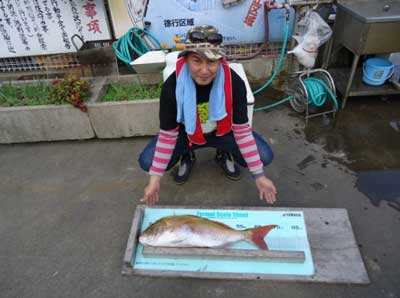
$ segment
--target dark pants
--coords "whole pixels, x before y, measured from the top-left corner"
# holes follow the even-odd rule
[[[231,153],[238,164],[244,167],[248,167],[240,152],[233,135],[233,131],[223,136],[217,137],[214,132],[209,134],[205,134],[205,136],[207,143],[203,145],[192,144],[190,148],[186,132],[182,126],[179,131],[177,142],[170,161],[168,165],[167,170],[171,169],[179,160],[181,155],[189,154],[190,150],[196,150],[200,148],[213,147]],[[273,153],[267,142],[257,133],[253,132],[253,134],[260,156],[261,161],[262,161],[265,167],[273,161]],[[157,135],[148,144],[140,155],[139,160],[140,167],[145,171],[149,171],[152,164],[154,154],[157,140]]]

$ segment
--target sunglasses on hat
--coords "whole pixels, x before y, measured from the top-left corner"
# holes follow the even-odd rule
[[[190,32],[188,37],[191,42],[194,43],[202,43],[207,42],[214,45],[218,45],[222,43],[223,39],[223,37],[221,34],[217,33],[213,33],[207,34],[207,35],[202,32],[198,31],[192,31],[194,32]]]

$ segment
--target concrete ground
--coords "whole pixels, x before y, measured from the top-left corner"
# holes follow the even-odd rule
[[[280,107],[269,112],[255,113],[254,128],[269,140],[275,153],[275,161],[265,172],[275,181],[278,191],[277,207],[304,207],[347,208],[357,241],[371,281],[370,285],[332,284],[256,281],[205,280],[193,279],[126,277],[120,274],[123,256],[134,210],[141,197],[147,178],[136,163],[138,155],[149,139],[142,138],[7,145],[0,146],[0,298],[91,297],[95,298],[112,297],[284,297],[371,297],[400,298],[400,232],[400,212],[385,202],[375,207],[367,197],[356,189],[356,174],[342,163],[348,156],[341,150],[327,150],[322,142],[309,142],[305,135],[304,122],[287,107]],[[170,175],[165,176],[162,183],[161,204],[175,205],[232,206],[266,206],[257,197],[256,189],[247,172],[243,171],[243,178],[236,182],[227,180],[213,160],[214,151],[206,149],[197,154],[198,159],[190,180],[183,186],[175,186]]]

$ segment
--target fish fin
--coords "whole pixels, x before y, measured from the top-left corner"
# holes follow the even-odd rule
[[[270,225],[266,226],[263,226],[255,228],[249,229],[250,233],[251,241],[255,244],[261,249],[268,250],[268,247],[265,241],[264,242],[264,238],[268,233],[270,231],[276,227],[278,226],[276,225]]]

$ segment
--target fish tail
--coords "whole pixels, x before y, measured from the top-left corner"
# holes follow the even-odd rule
[[[268,233],[270,231],[276,227],[278,226],[276,225],[266,225],[268,226],[263,226],[250,229],[247,230],[249,235],[249,240],[259,247],[261,249],[268,250],[268,246],[264,240],[264,238]]]

